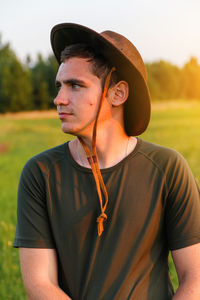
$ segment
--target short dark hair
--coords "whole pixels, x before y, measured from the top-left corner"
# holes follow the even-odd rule
[[[99,53],[93,48],[89,45],[83,43],[79,43],[77,44],[73,44],[69,46],[65,47],[65,48],[61,53],[61,62],[65,62],[64,61],[73,57],[76,57],[88,59],[88,62],[91,62],[92,72],[94,75],[101,79],[102,87],[103,89],[106,77],[113,66],[111,66],[107,60]],[[119,80],[118,76],[117,71],[116,71],[112,73],[109,87],[117,83]]]

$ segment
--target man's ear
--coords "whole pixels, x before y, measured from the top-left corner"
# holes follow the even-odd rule
[[[112,106],[119,106],[123,104],[127,99],[129,95],[129,86],[127,82],[125,81],[120,81],[112,87],[110,88],[109,99]]]

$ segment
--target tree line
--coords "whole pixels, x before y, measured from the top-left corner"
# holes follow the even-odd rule
[[[22,63],[18,58],[8,43],[3,45],[0,38],[0,113],[11,111],[15,112],[25,110],[39,110],[50,109],[54,107],[53,100],[56,94],[55,81],[58,65],[53,55],[49,55],[47,58],[43,58],[39,53],[36,62],[32,63],[30,56],[27,56],[25,63]],[[148,83],[152,99],[160,100],[169,99],[200,99],[200,66],[196,57],[191,57],[189,61],[181,68],[168,62],[162,60],[155,62],[146,64],[148,79]]]

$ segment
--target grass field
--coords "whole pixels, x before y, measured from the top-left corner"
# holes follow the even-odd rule
[[[72,137],[63,134],[60,129],[60,122],[50,114],[48,119],[46,114],[35,113],[31,115],[27,114],[0,116],[0,126],[1,130],[0,135],[0,299],[7,300],[21,300],[26,299],[19,268],[18,251],[12,248],[12,244],[15,232],[16,216],[16,198],[18,181],[23,166],[28,159],[34,155],[46,149],[64,142]],[[149,128],[142,136],[144,139],[176,149],[186,158],[198,182],[200,182],[200,102],[171,101],[171,102],[156,103],[153,105],[152,116]],[[171,259],[170,260],[170,268],[172,280],[175,288],[177,288],[177,279]]]

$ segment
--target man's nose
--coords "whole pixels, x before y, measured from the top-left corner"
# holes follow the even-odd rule
[[[62,105],[68,105],[69,102],[68,97],[68,93],[61,87],[57,95],[54,100],[54,104],[57,106]]]

